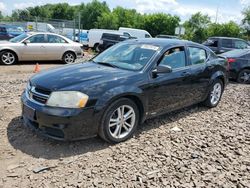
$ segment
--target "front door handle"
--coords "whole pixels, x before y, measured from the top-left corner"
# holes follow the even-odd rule
[[[183,72],[182,71],[181,76],[190,76],[192,74],[189,72]]]

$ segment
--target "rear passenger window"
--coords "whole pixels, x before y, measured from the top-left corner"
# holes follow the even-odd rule
[[[234,48],[239,49],[244,49],[248,47],[248,44],[245,42],[240,40],[236,40],[232,43],[234,43]]]
[[[208,39],[205,43],[205,45],[212,47],[218,47],[218,40],[216,39]]]
[[[192,47],[188,47],[189,54],[191,63],[193,65],[205,63],[206,57],[207,57],[206,55],[206,51],[204,49],[200,48]]]
[[[222,39],[221,42],[222,47],[229,48],[233,48],[232,41],[231,39]]]
[[[176,47],[171,49],[166,52],[165,53],[162,59],[159,64],[160,65],[170,66],[173,69],[181,68],[186,66],[186,62],[185,55],[184,47]]]

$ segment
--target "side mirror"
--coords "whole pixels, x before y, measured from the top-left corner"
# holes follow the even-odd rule
[[[157,66],[153,71],[152,70],[153,74],[158,75],[156,74],[170,73],[172,72],[172,68],[169,66],[165,66],[159,65],[161,66]]]
[[[25,40],[23,43],[26,45],[31,42],[29,41],[31,40]]]

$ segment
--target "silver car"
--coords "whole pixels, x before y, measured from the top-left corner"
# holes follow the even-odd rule
[[[63,36],[51,33],[46,33],[28,32],[20,35],[7,41],[0,41],[0,63],[6,65],[11,65],[20,61],[33,61],[56,60],[60,60],[66,63],[73,63],[76,58],[81,58],[83,55],[82,45],[71,40]]]

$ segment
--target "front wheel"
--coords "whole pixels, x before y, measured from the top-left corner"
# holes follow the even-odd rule
[[[135,103],[129,99],[123,98],[121,98],[110,105],[104,114],[101,124],[99,128],[99,136],[108,142],[113,143],[118,143],[126,140],[132,136],[136,129],[139,121],[139,112],[137,107]]]
[[[237,81],[238,83],[249,84],[250,82],[250,70],[246,69],[245,69],[241,71],[240,72],[238,76]]]
[[[0,63],[6,65],[12,65],[16,63],[17,62],[17,58],[15,54],[13,52],[9,51],[4,51],[0,53]]]
[[[76,57],[74,53],[72,52],[66,52],[63,56],[63,58],[62,59],[65,64],[70,64],[75,62]]]
[[[204,102],[205,105],[211,108],[216,107],[219,103],[221,99],[222,94],[224,89],[223,82],[221,80],[217,79],[213,82],[213,83],[211,87],[207,98]]]

